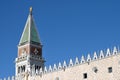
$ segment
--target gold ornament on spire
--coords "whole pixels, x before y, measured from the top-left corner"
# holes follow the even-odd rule
[[[32,10],[33,10],[31,6],[30,8],[30,14],[32,14]]]

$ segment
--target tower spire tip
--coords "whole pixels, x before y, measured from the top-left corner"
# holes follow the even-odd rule
[[[32,14],[32,10],[33,10],[31,6],[30,8],[30,14]]]

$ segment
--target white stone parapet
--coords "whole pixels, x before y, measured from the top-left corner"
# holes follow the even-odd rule
[[[105,51],[101,50],[99,54],[96,52],[95,51],[92,57],[89,53],[87,56],[87,58],[86,58],[82,55],[81,59],[80,60],[77,56],[74,62],[72,59],[70,59],[68,65],[65,60],[64,62],[63,60],[63,64],[62,65],[60,61],[58,64],[54,64],[53,66],[50,65],[47,69],[46,65],[43,69],[40,69],[38,70],[39,74],[45,74],[50,73],[55,71],[64,70],[68,68],[73,67],[79,65],[81,65],[85,63],[90,63],[92,61],[100,60],[108,57],[117,55],[119,52],[119,50],[115,47],[114,46],[113,50],[110,50],[109,48]],[[37,72],[35,70],[34,76]],[[106,55],[105,53],[106,52]]]
[[[10,77],[1,79],[0,80],[17,80],[15,76]]]
[[[36,69],[36,71],[34,66],[33,65],[31,72],[29,72],[29,75],[32,76],[40,75],[41,76],[45,74],[54,72],[55,71],[64,70],[64,71],[68,68],[80,65],[87,63],[91,63],[89,62],[99,60],[113,56],[119,55],[119,51],[115,46],[112,51],[111,49],[110,51],[109,47],[106,51],[101,50],[99,53],[99,54],[95,52],[94,53],[92,57],[89,53],[87,56],[87,58],[86,58],[82,55],[80,60],[77,56],[75,59],[75,60],[74,62],[71,58],[68,63],[68,65],[64,59],[63,63],[59,62],[58,64],[54,64],[53,66],[50,65],[47,69],[46,65],[44,68]],[[21,75],[17,75],[19,76],[14,76],[6,78],[0,79],[1,80],[21,80],[23,76]]]

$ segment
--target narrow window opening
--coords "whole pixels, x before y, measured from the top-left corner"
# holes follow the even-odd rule
[[[59,77],[56,77],[55,80],[59,80]]]
[[[84,73],[83,76],[84,79],[87,79],[87,73]]]
[[[20,73],[20,67],[18,67],[18,73]]]
[[[112,67],[108,67],[108,73],[112,73]]]

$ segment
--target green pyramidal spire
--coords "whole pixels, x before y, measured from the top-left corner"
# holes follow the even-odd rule
[[[40,44],[40,41],[38,33],[36,28],[32,14],[32,8],[31,6],[30,11],[25,27],[24,30],[22,34],[22,36],[20,40],[19,45],[22,45],[26,43],[35,43]]]

